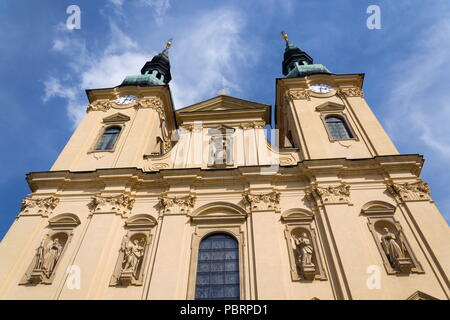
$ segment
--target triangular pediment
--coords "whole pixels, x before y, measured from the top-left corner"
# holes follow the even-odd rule
[[[106,123],[122,123],[126,122],[130,120],[130,117],[127,116],[121,113],[117,113],[103,119],[103,122]]]
[[[250,121],[263,121],[266,123],[270,123],[270,114],[271,106],[255,102],[228,96],[219,96],[181,109],[176,112],[177,121],[180,126],[183,122],[200,121],[206,121],[208,122],[221,119],[219,121],[225,124],[227,120],[231,120],[235,121],[239,119]]]
[[[201,112],[218,111],[225,111],[245,109],[264,109],[269,107],[268,105],[262,104],[256,102],[250,101],[228,96],[219,96],[190,106],[181,109],[176,112],[179,113]]]
[[[416,292],[412,294],[412,295],[407,298],[407,300],[439,300],[439,299],[425,293],[420,291],[416,291]]]
[[[316,107],[315,110],[319,112],[328,111],[341,111],[345,109],[345,105],[329,101],[326,102]]]

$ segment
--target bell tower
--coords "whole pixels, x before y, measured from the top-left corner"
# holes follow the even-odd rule
[[[323,64],[314,64],[312,58],[305,52],[297,47],[289,41],[287,34],[282,32],[286,45],[282,69],[285,78],[277,78],[276,124],[280,131],[280,147],[297,147],[304,159],[349,158],[370,158],[382,155],[395,155],[399,153],[364,99],[363,86],[364,74],[352,74],[338,75],[331,73]]]
[[[107,168],[130,167],[143,168],[146,157],[165,155],[172,148],[171,134],[176,128],[171,93],[168,83],[172,80],[170,69],[169,49],[173,43],[169,39],[164,50],[153,57],[151,61],[147,62],[141,70],[141,74],[127,76],[119,86],[112,88],[86,90],[90,105],[86,114],[57,160],[51,170],[56,171],[60,170],[85,171]]]

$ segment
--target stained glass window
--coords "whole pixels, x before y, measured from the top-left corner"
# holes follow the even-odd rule
[[[343,119],[339,117],[335,116],[330,116],[326,118],[326,122],[330,133],[333,139],[340,140],[345,139],[349,139],[353,138],[353,137],[347,125]]]
[[[195,300],[240,300],[239,256],[238,243],[235,238],[226,234],[218,233],[207,237],[200,242],[197,271],[196,290]]]
[[[96,147],[96,150],[112,150],[117,140],[121,130],[121,129],[122,128],[114,126],[116,127],[110,127],[105,130],[103,134]]]

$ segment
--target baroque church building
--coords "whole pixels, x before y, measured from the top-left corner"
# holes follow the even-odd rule
[[[222,95],[175,111],[170,90],[169,41],[165,50],[144,65],[139,75],[128,76],[121,85],[113,88],[87,90],[89,104],[86,115],[49,171],[28,173],[27,180],[32,193],[23,200],[20,212],[0,245],[0,299],[242,299],[342,300],[363,299],[449,299],[450,253],[449,227],[430,196],[430,186],[419,177],[425,159],[419,154],[400,154],[364,99],[363,88],[364,74],[334,74],[289,41],[283,33],[286,44],[282,66],[284,77],[276,80],[276,102],[274,110],[268,105]],[[268,125],[277,130],[268,143]],[[271,124],[272,111],[276,122]]]

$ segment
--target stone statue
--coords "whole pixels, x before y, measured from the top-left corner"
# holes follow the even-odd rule
[[[404,259],[405,257],[405,253],[401,245],[398,244],[396,235],[395,234],[390,232],[388,228],[385,227],[383,230],[386,234],[382,235],[381,240],[382,246],[390,262],[393,266],[396,266],[399,259]]]
[[[45,246],[43,241],[38,249],[37,256],[36,268],[35,269],[44,271],[44,272],[49,279],[53,272],[56,265],[61,255],[63,247],[60,243],[58,237],[53,240],[48,242],[47,246]]]
[[[140,243],[137,239],[133,240],[134,241],[129,240],[123,244],[122,250],[124,251],[123,267],[122,271],[123,273],[130,272],[136,277],[136,275],[140,263],[144,254],[144,250],[145,240],[141,240]]]
[[[303,278],[309,280],[313,280],[316,272],[316,268],[312,260],[314,252],[314,249],[309,238],[306,233],[302,233],[299,238],[293,238],[294,245],[298,253],[298,259],[297,263],[300,269]]]
[[[295,243],[298,249],[299,255],[299,262],[301,266],[312,265],[314,265],[312,261],[312,257],[313,253],[314,250],[306,233],[302,233],[300,237],[295,239]]]

